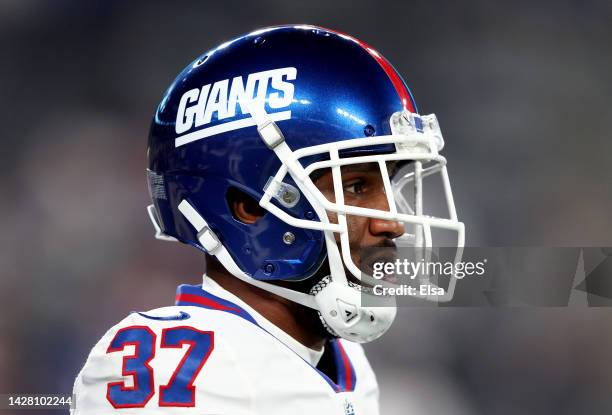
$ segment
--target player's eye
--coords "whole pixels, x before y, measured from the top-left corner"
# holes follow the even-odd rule
[[[356,194],[360,194],[364,192],[365,186],[365,181],[364,181],[360,179],[359,180],[355,180],[348,183],[343,186],[344,191],[349,193]]]

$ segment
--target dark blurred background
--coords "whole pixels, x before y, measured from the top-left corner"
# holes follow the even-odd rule
[[[446,150],[459,216],[466,222],[469,246],[612,246],[612,52],[612,1],[360,1],[356,0],[291,2],[278,0],[197,2],[0,0],[0,106],[1,144],[0,263],[0,393],[67,393],[90,348],[105,331],[131,311],[172,304],[176,284],[199,282],[204,260],[196,250],[154,240],[144,207],[149,203],[145,180],[145,146],[150,118],[166,87],[186,64],[210,47],[261,26],[291,22],[317,24],[353,34],[379,49],[403,74],[424,113],[436,112],[446,137]],[[612,406],[612,308],[576,308],[472,309],[402,308],[391,332],[367,348],[381,385],[383,414],[611,414]]]

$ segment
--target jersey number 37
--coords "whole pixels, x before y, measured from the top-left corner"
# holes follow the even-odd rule
[[[155,356],[156,335],[148,326],[132,326],[123,328],[118,331],[107,349],[107,353],[113,353],[123,351],[126,346],[130,345],[134,346],[134,354],[123,356],[122,375],[133,379],[133,386],[126,386],[124,381],[112,382],[107,385],[107,400],[116,408],[133,408],[144,407],[154,395],[155,389],[153,368],[149,365]],[[181,348],[188,345],[186,352],[166,385],[159,386],[159,406],[168,407],[195,407],[195,388],[193,384],[200,371],[214,348],[214,333],[210,331],[201,331],[189,326],[181,326],[162,329],[160,348]]]

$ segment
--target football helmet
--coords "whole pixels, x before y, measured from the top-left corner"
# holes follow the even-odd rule
[[[457,246],[463,246],[464,226],[457,218],[444,157],[438,154],[444,144],[435,115],[420,116],[413,98],[401,76],[381,54],[363,42],[345,34],[319,27],[286,25],[261,29],[227,42],[199,56],[182,71],[163,96],[152,121],[148,146],[148,183],[153,204],[148,209],[159,239],[182,241],[216,257],[231,274],[255,286],[319,311],[325,326],[334,334],[358,342],[370,341],[385,333],[396,315],[394,298],[379,299],[375,306],[364,305],[364,298],[373,294],[355,282],[365,277],[351,258],[346,215],[354,215],[406,223],[408,232],[397,240],[415,246],[432,247],[432,227],[457,232]],[[376,163],[380,167],[389,208],[385,210],[345,205],[340,167],[359,163]],[[449,215],[445,218],[424,215],[421,190],[424,177],[440,173]],[[235,217],[225,196],[234,188],[257,200],[267,213],[253,224],[243,223]],[[331,274],[317,283],[308,294],[269,282],[276,280],[297,281],[312,277],[326,263]],[[323,169],[331,169],[335,190],[335,200],[326,199],[311,179]],[[392,161],[411,165],[411,170],[391,177],[385,164]],[[407,200],[404,187],[413,187],[414,200]],[[330,222],[329,212],[338,218]]]

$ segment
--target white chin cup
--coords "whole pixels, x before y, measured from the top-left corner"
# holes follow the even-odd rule
[[[360,343],[370,342],[380,337],[389,329],[395,318],[397,312],[395,304],[395,298],[391,297],[384,298],[361,292],[355,288],[332,281],[327,276],[313,292],[314,299],[323,321],[331,333],[348,340]],[[376,307],[362,306],[363,301],[369,298]]]

